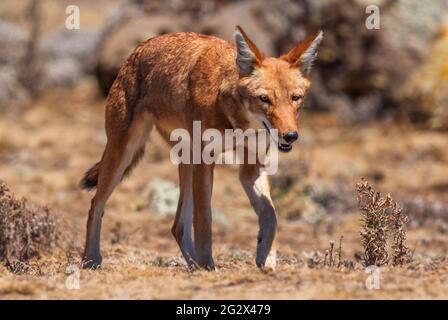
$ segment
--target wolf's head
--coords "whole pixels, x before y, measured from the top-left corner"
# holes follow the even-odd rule
[[[323,37],[322,31],[313,34],[300,43],[288,53],[278,58],[265,57],[239,26],[235,30],[235,39],[237,51],[236,61],[239,74],[238,90],[253,121],[270,131],[272,137],[278,144],[280,150],[286,152],[292,150],[292,144],[298,137],[297,117],[300,109],[303,105],[305,93],[311,84],[308,76],[317,53],[317,49]],[[277,129],[278,134],[274,136],[270,129]]]

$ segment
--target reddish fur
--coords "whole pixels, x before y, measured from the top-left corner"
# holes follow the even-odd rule
[[[189,33],[174,33],[153,38],[140,44],[123,65],[109,93],[106,108],[106,124],[107,144],[101,161],[88,170],[80,185],[87,189],[98,187],[89,212],[85,250],[83,259],[86,267],[98,267],[101,263],[99,239],[104,206],[116,185],[129,173],[142,157],[147,136],[154,124],[166,141],[173,129],[184,128],[191,132],[193,120],[200,120],[203,129],[214,128],[221,131],[238,128],[245,130],[253,127],[253,114],[263,114],[282,135],[286,132],[297,130],[296,112],[303,102],[291,102],[292,93],[304,95],[311,82],[292,67],[291,63],[282,58],[265,58],[243,31],[239,28],[255,57],[253,75],[240,77],[236,65],[236,51],[233,44],[215,37]],[[210,201],[213,178],[213,167],[202,164],[183,170],[194,177],[193,185],[182,185],[182,190],[192,190],[194,206],[194,234],[196,254],[189,254],[196,257],[198,266],[213,269],[213,260],[211,256],[211,210]],[[260,239],[257,251],[257,264],[263,266],[275,237],[276,221],[268,184],[261,199],[257,192],[252,192],[252,185],[257,179],[258,169],[242,166],[248,173],[241,175],[245,189],[260,217]],[[173,230],[178,241],[182,243],[183,226],[178,211]],[[261,87],[270,95],[272,102],[271,108],[262,105],[258,95]],[[301,52],[309,43],[295,49]]]
[[[291,67],[295,68],[298,67],[301,61],[300,59],[302,55],[308,48],[315,39],[319,34],[321,32],[315,32],[315,33],[309,36],[304,40],[297,46],[289,51],[286,55],[281,56],[281,59],[283,59],[291,64]]]
[[[101,161],[93,165],[85,174],[80,183],[80,188],[86,190],[91,190],[96,188],[98,181],[99,172]],[[131,164],[127,167],[123,175],[122,179],[130,175],[132,171],[137,165],[139,161],[143,158],[144,154],[144,147],[141,147],[134,155]]]
[[[80,183],[80,186],[82,189],[89,190],[96,188],[98,180],[100,162],[98,162],[92,166],[85,174]]]

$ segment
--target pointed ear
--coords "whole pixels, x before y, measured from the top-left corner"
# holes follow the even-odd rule
[[[237,56],[236,61],[238,69],[240,76],[246,76],[250,74],[253,70],[255,66],[260,65],[264,58],[264,56],[255,45],[249,38],[240,26],[237,26],[234,35],[237,52]]]
[[[317,49],[323,38],[323,32],[319,31],[309,36],[301,42],[287,54],[281,57],[283,59],[290,63],[291,63],[291,67],[297,67],[305,74],[309,74],[314,61],[317,55]]]

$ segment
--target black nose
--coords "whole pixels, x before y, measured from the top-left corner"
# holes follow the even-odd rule
[[[291,143],[297,140],[299,136],[297,132],[298,131],[290,131],[290,132],[285,133],[283,137],[286,142]]]

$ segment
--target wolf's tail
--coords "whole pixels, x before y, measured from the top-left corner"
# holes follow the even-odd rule
[[[80,186],[82,189],[89,190],[93,189],[97,186],[99,173],[99,166],[101,162],[98,162],[92,166],[84,175],[81,181],[80,182]]]
[[[90,168],[84,175],[81,181],[80,180],[80,185],[81,189],[90,190],[94,189],[97,185],[101,161],[99,161]],[[134,153],[132,160],[125,170],[123,174],[121,180],[128,176],[142,158],[143,158],[145,150],[145,146],[143,145]]]

